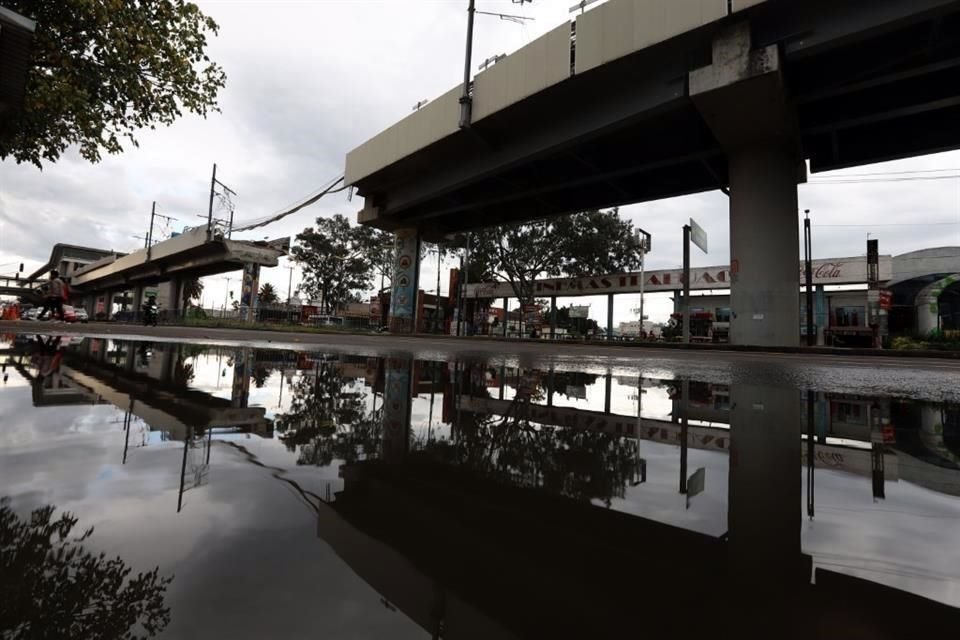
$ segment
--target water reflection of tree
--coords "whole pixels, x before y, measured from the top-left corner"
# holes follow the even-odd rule
[[[354,381],[341,375],[335,362],[320,362],[314,371],[315,376],[300,376],[293,385],[290,410],[277,419],[277,429],[288,450],[298,452],[297,464],[305,465],[328,466],[336,459],[352,462],[375,456],[379,450],[381,433],[382,407],[375,412],[368,410],[365,393],[352,389]]]
[[[527,412],[532,401],[537,402],[545,396],[544,389],[549,383],[550,376],[545,372],[531,370],[524,372],[513,382],[518,391],[507,415],[501,416],[460,411],[455,426],[455,443],[450,445],[441,442],[427,444],[424,454],[518,486],[533,487],[581,500],[599,499],[609,506],[614,497],[624,497],[626,484],[635,479],[639,462],[636,442],[618,435],[580,429],[545,426],[529,421]],[[554,389],[565,389],[568,384],[586,384],[594,381],[596,376],[573,373],[554,373],[553,379]],[[489,397],[489,391],[477,375],[464,375],[464,394],[481,398]]]
[[[456,446],[445,448],[455,463],[475,471],[519,486],[534,487],[580,500],[601,499],[608,507],[613,497],[623,497],[627,483],[633,481],[638,465],[637,448],[635,442],[616,435],[590,431],[536,425],[517,415],[498,417],[481,414],[463,414],[456,428]],[[514,403],[513,407],[522,413],[522,404]]]
[[[102,553],[95,555],[84,549],[82,543],[93,534],[92,527],[78,537],[69,536],[78,519],[67,512],[54,519],[54,506],[48,506],[34,510],[28,519],[22,520],[9,508],[9,499],[0,499],[0,636],[5,639],[36,638],[150,638],[161,632],[170,621],[170,610],[164,604],[165,591],[173,577],[160,577],[158,568],[131,576],[132,570],[120,557],[109,559]]]

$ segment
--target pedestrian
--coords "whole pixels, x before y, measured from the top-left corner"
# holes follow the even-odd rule
[[[59,278],[59,271],[53,270],[50,275],[50,280],[47,286],[43,306],[40,312],[37,316],[38,320],[43,320],[46,313],[49,312],[52,318],[56,313],[56,317],[63,321],[63,301],[66,289],[63,281]]]

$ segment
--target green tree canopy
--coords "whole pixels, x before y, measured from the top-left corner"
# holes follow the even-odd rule
[[[192,301],[196,300],[199,301],[202,295],[205,286],[198,276],[184,280],[183,285],[183,299],[184,307],[189,307]]]
[[[133,575],[130,567],[119,557],[111,559],[102,553],[94,554],[84,548],[82,543],[92,535],[94,529],[89,529],[79,536],[70,536],[78,520],[73,514],[63,513],[54,520],[54,506],[48,506],[34,510],[28,519],[20,519],[10,507],[8,498],[0,500],[0,593],[0,636],[6,639],[47,638],[69,639],[112,638],[129,640],[153,637],[164,629],[170,619],[170,609],[164,605],[165,590],[173,578],[160,576],[157,569]]]
[[[278,302],[279,298],[272,284],[268,283],[264,283],[260,288],[258,295],[259,302],[263,304],[273,304]]]
[[[497,226],[470,234],[470,259],[469,282],[501,280],[511,285],[517,298],[524,303],[533,303],[535,294],[533,283],[538,278],[564,276],[574,277],[631,271],[639,267],[639,244],[632,222],[620,218],[617,209],[603,211],[595,210],[526,223]]]
[[[195,4],[179,0],[4,0],[3,5],[37,22],[23,111],[8,120],[0,131],[0,160],[11,156],[18,162],[30,162],[40,167],[43,160],[54,162],[69,145],[78,143],[81,156],[94,163],[100,160],[102,151],[113,154],[121,152],[123,138],[137,147],[136,130],[171,124],[185,111],[203,115],[216,110],[216,96],[225,83],[225,72],[205,54],[208,34],[219,32],[216,22],[203,14]]]
[[[291,251],[294,261],[301,265],[303,272],[302,290],[308,297],[321,299],[324,313],[331,313],[343,304],[356,298],[357,294],[370,288],[378,268],[374,262],[387,260],[382,254],[387,250],[383,247],[391,245],[389,234],[369,227],[352,226],[345,216],[338,214],[329,218],[316,218],[316,228],[310,227],[297,235],[295,244]]]

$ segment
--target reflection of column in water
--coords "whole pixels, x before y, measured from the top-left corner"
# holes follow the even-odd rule
[[[689,379],[684,379],[681,384],[680,413],[681,428],[680,435],[680,468],[679,493],[683,494],[687,494],[687,481],[688,447],[687,443],[688,437],[689,389]]]
[[[729,548],[732,574],[757,590],[789,585],[790,578],[797,578],[801,567],[800,538],[802,516],[798,503],[801,488],[797,465],[800,442],[800,395],[797,390],[737,384],[730,386],[731,418],[728,507]]]
[[[190,441],[192,437],[192,427],[188,427],[184,439],[184,445],[181,470],[180,479],[180,486],[178,496],[177,514],[181,511],[182,505],[182,500],[184,491],[185,475],[188,449]]]
[[[386,371],[382,437],[382,460],[389,462],[402,462],[407,454],[411,414],[411,378],[412,360],[397,358],[388,358],[386,362]]]
[[[252,368],[253,351],[247,347],[236,352],[234,364],[233,379],[231,403],[234,408],[246,408],[248,403],[250,383],[250,372]]]
[[[812,520],[814,516],[815,471],[815,454],[816,422],[815,414],[816,400],[816,392],[809,388],[806,392],[806,417],[807,429],[806,452],[807,472],[806,479],[807,501],[807,515]]]
[[[605,385],[604,408],[604,414],[611,414],[611,398],[612,376],[609,372],[605,376]]]

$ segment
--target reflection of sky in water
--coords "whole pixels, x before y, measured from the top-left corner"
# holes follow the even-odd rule
[[[332,637],[423,637],[425,632],[399,612],[383,607],[377,594],[315,534],[315,516],[278,475],[321,497],[344,489],[339,458],[325,466],[297,465],[298,451],[290,451],[276,432],[272,439],[244,433],[215,434],[207,482],[184,493],[182,513],[176,515],[184,443],[132,420],[126,465],[122,465],[125,412],[107,404],[33,407],[30,384],[8,365],[9,381],[0,391],[0,482],[19,512],[47,502],[79,514],[82,526],[96,526],[94,544],[141,570],[159,564],[162,572],[177,574],[168,601],[174,611],[169,637],[196,636],[209,631],[220,637],[301,637],[317,631],[313,620],[323,619],[323,630]],[[955,551],[960,527],[960,499],[899,479],[885,482],[886,499],[873,500],[869,475],[816,469],[816,518],[802,522],[802,545],[819,566],[850,573],[960,606],[960,555]],[[646,463],[646,481],[611,499],[612,509],[714,536],[727,533],[729,455],[725,450],[688,449],[687,473],[705,468],[704,492],[689,499],[678,491],[681,452],[676,445],[642,439],[638,452]],[[434,387],[426,367],[417,394],[410,402],[410,439],[415,443],[455,440],[456,428],[444,411],[450,370],[437,368]],[[269,419],[289,413],[300,382],[312,380],[312,372],[297,371],[294,363],[267,363],[271,368],[260,387],[250,383],[248,404],[264,408]],[[186,359],[193,368],[192,389],[230,400],[237,349],[220,348]],[[605,402],[605,378],[600,374],[592,384],[553,393],[553,405],[602,413]],[[619,369],[611,378],[610,408],[613,415],[637,416],[637,375]],[[644,379],[642,399],[643,419],[669,421],[675,409],[666,383]],[[356,393],[365,413],[384,406],[385,398],[362,378],[347,378],[341,393]],[[503,400],[517,398],[516,370],[508,368]],[[500,386],[489,386],[489,398],[500,398]],[[546,404],[546,392],[536,402]],[[804,509],[802,494],[796,508]],[[661,380],[672,379],[665,369]]]

